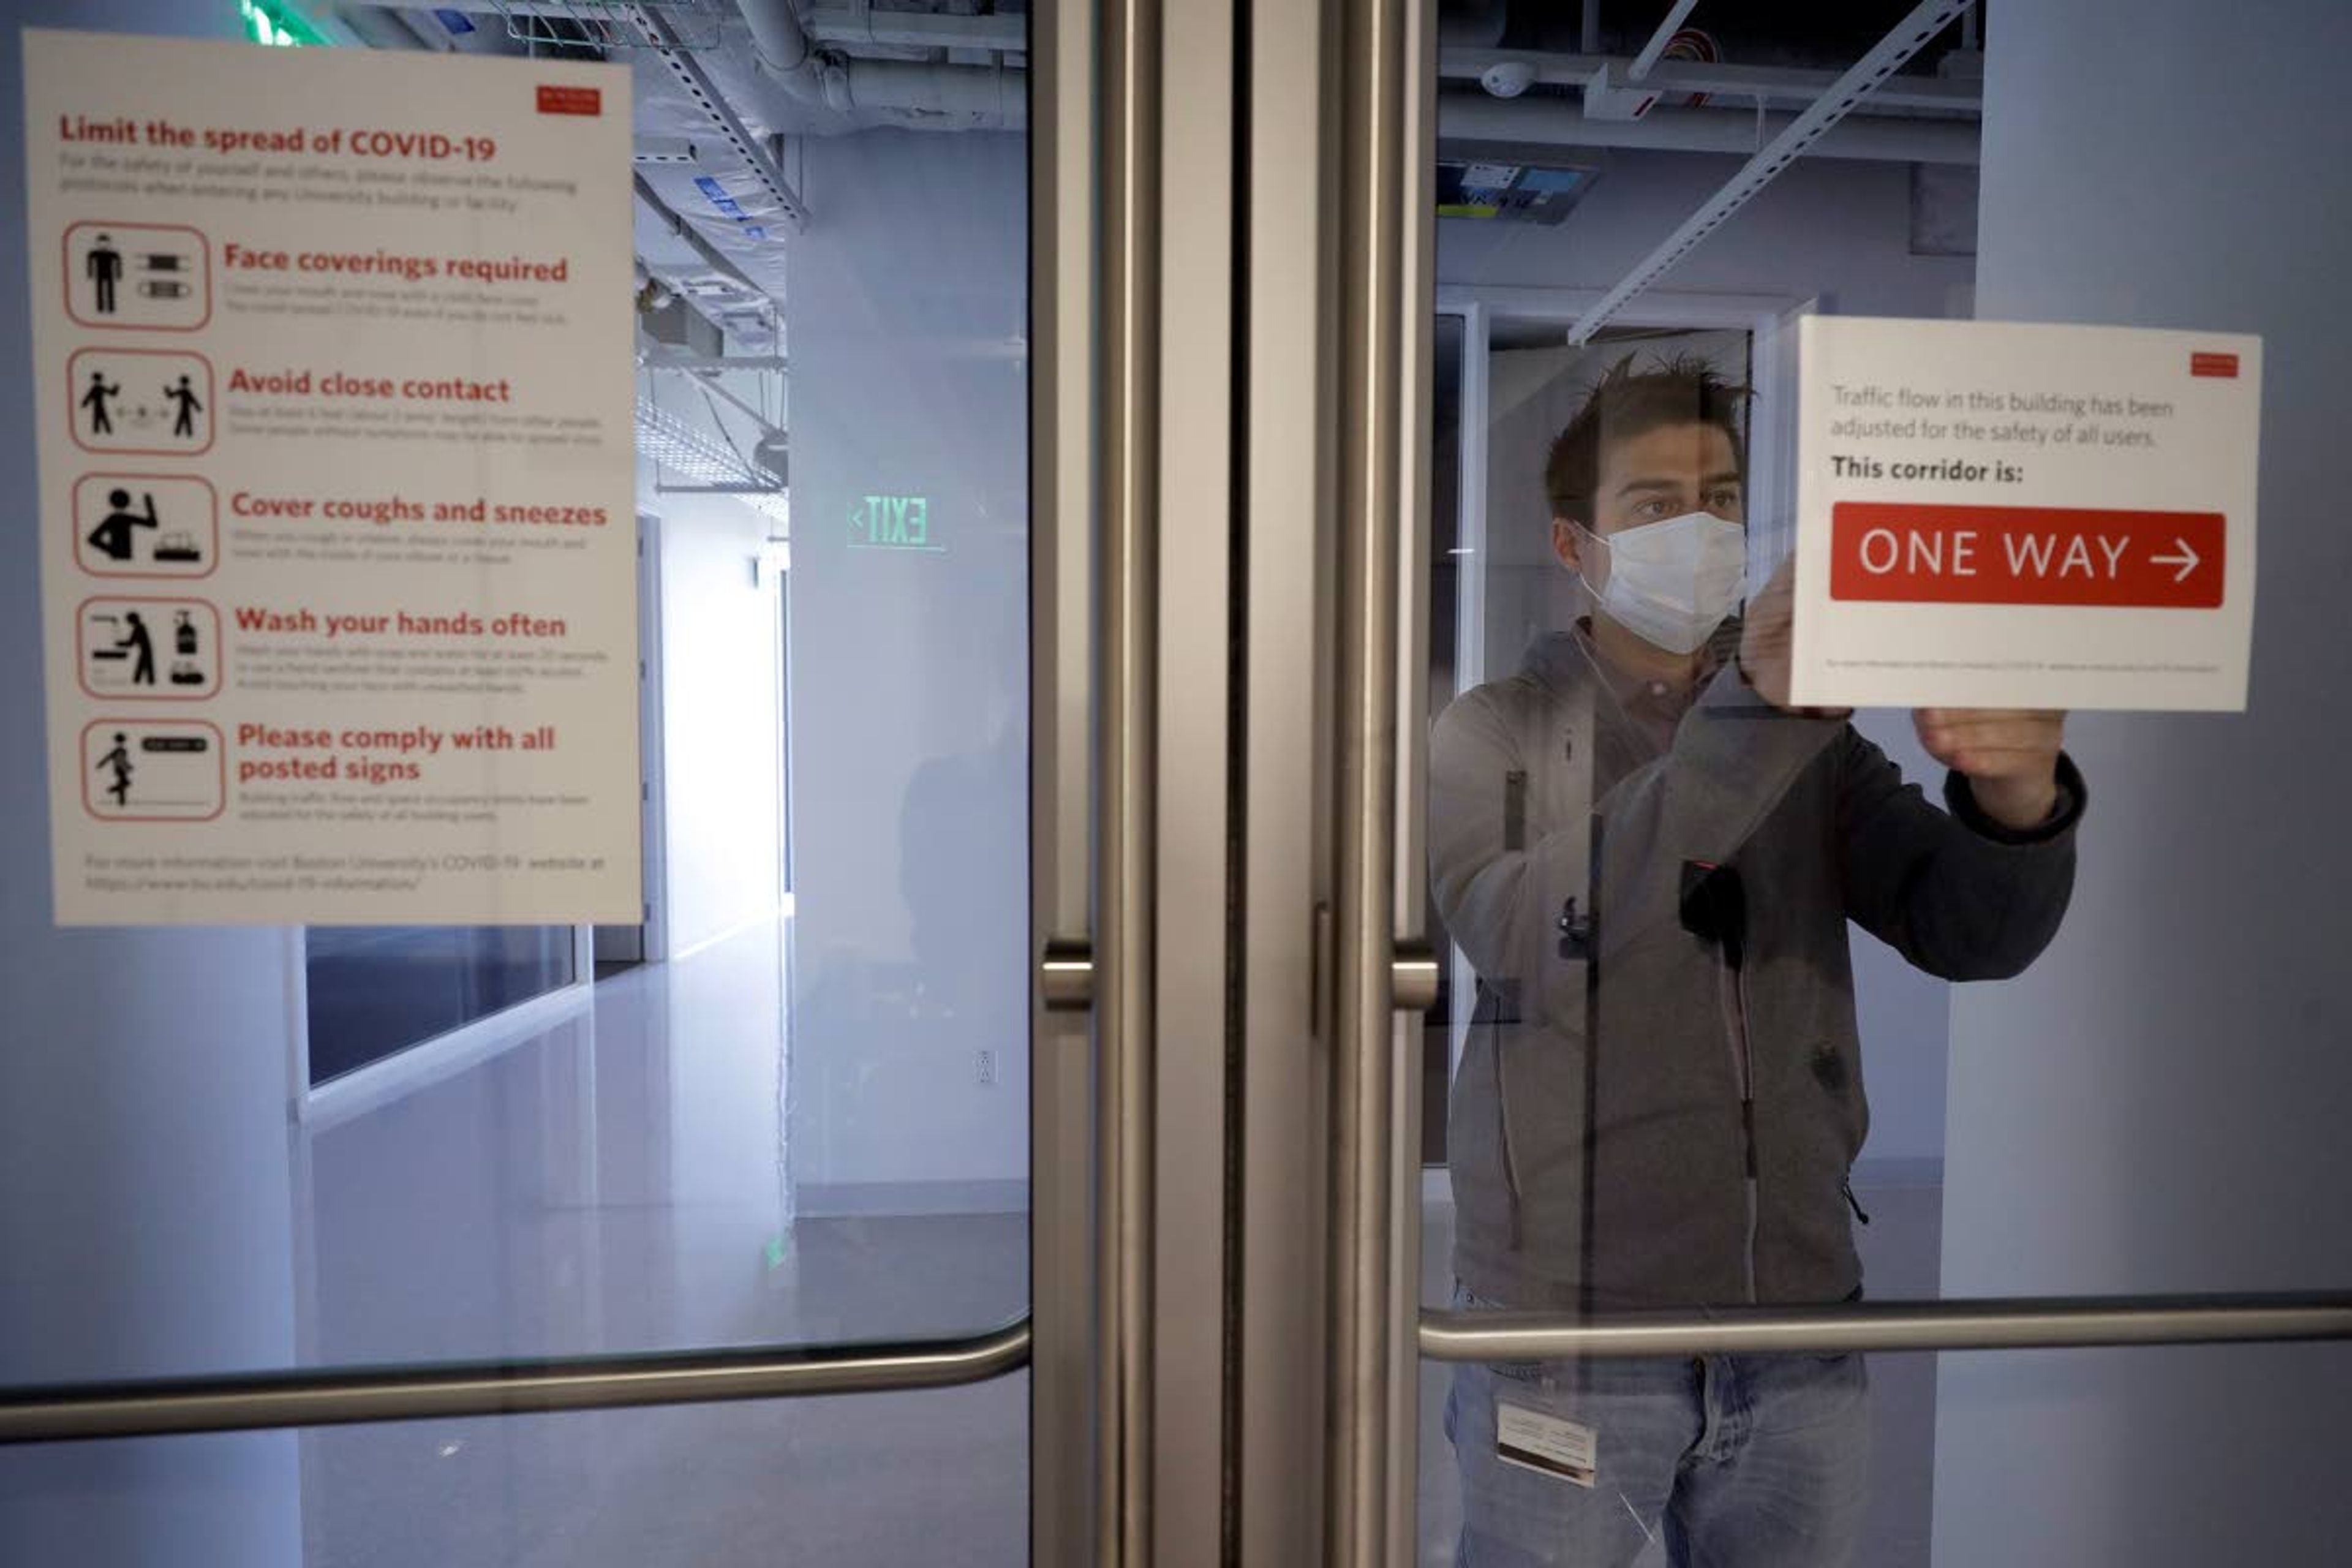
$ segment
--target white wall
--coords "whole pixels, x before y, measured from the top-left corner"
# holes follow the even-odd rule
[[[772,574],[754,575],[753,563],[767,535],[784,531],[731,497],[669,494],[645,498],[658,517],[667,918],[670,954],[683,954],[748,924],[774,917],[779,904],[782,799],[779,762],[782,703],[777,668],[780,599]]]
[[[1944,1276],[1951,1294],[2338,1289],[2352,1285],[2352,994],[2346,988],[2344,586],[2352,576],[2341,453],[2352,326],[2343,288],[2352,263],[2352,132],[2340,77],[2352,50],[2352,11],[2333,0],[2055,0],[1997,12],[1990,39],[1979,300],[1984,316],[2255,331],[2265,336],[2259,615],[2250,711],[2239,717],[2079,716],[2069,734],[2092,791],[2075,905],[2055,949],[2019,984],[1961,993],[1955,1006]],[[2340,1413],[2352,1389],[2352,1352],[2339,1346],[1945,1357],[1939,1388],[1935,1548],[1953,1567],[2340,1562],[2352,1531]]]
[[[924,1208],[1013,1201],[1027,1163],[1026,262],[1025,147],[1018,136],[877,132],[808,142],[805,190],[816,218],[793,243],[786,316],[793,383],[792,647],[794,890],[791,1020],[792,1166],[804,1213],[834,1206]],[[853,549],[850,512],[872,492],[927,498],[930,551]],[[979,1050],[996,1052],[998,1082],[977,1084]]]
[[[1816,298],[1832,313],[1939,317],[1969,314],[1973,265],[1968,258],[1912,256],[1909,249],[1911,204],[1908,164],[1821,159],[1793,164],[1663,280],[1663,290]],[[1446,219],[1439,223],[1438,279],[1446,285],[1605,289],[1614,284],[1741,165],[1736,157],[1622,150],[1613,153],[1589,196],[1559,228]],[[1873,1123],[1862,1171],[1865,1181],[1931,1179],[1944,1145],[1949,986],[1910,968],[1896,953],[1857,929],[1853,933],[1857,998]],[[1860,714],[1856,723],[1935,797],[1942,776],[1917,746],[1906,714],[1881,711]],[[1517,648],[1489,645],[1489,673],[1517,667]]]
[[[37,531],[43,525],[35,480],[23,158],[14,146],[0,165],[0,443],[8,503],[0,512],[9,565],[0,578],[0,1381],[3,1384],[189,1373],[289,1364],[295,1356],[291,1170],[288,1126],[290,944],[279,930],[58,931],[50,922]],[[301,1546],[296,1438],[288,1433],[0,1449],[0,1562],[121,1565],[169,1563],[299,1563]],[[178,34],[235,34],[235,7],[194,8],[166,0],[58,0],[14,5],[0,37],[0,124],[22,122],[18,24]]]

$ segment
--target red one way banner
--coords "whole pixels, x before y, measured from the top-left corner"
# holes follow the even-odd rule
[[[2223,604],[2226,529],[2222,513],[1843,501],[1832,506],[1832,597],[1838,601],[2211,609]]]

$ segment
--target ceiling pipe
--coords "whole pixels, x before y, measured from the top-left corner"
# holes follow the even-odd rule
[[[982,49],[1000,54],[1026,54],[1028,47],[1028,19],[1024,13],[966,16],[944,12],[877,10],[869,5],[811,6],[798,16],[803,33],[814,42],[877,47],[950,49]]]
[[[1806,153],[1878,85],[1951,23],[1972,0],[1921,0],[1897,26],[1838,79],[1832,89],[1750,158],[1733,177],[1574,322],[1567,337],[1570,346],[1582,346],[1622,308],[1676,265],[1719,226],[1748,202],[1790,163]]]
[[[752,34],[756,57],[763,71],[794,99],[836,111],[876,110],[898,116],[909,126],[962,130],[977,121],[1011,129],[1025,125],[1026,83],[1024,71],[1001,65],[964,66],[821,56],[815,51],[791,0],[738,0],[738,6]]]
[[[1748,102],[1759,96],[1810,104],[1823,96],[1840,78],[1834,71],[1776,66],[1660,59],[1646,75],[1646,85],[1666,94],[1711,94]],[[1476,80],[1501,65],[1526,71],[1528,83],[1581,89],[1602,71],[1608,79],[1622,79],[1632,63],[1621,57],[1446,46],[1438,52],[1440,80]],[[1980,80],[1902,74],[1881,82],[1872,94],[1874,110],[1915,110],[1981,115],[1984,91]]]
[[[1638,121],[1589,118],[1572,100],[1532,97],[1500,101],[1484,92],[1448,92],[1439,96],[1439,139],[1748,154],[1794,123],[1793,116],[1764,115],[1759,133],[1758,117],[1707,110],[1657,108]],[[1847,120],[1822,133],[1807,151],[1812,156],[1834,159],[1974,165],[1979,157],[1979,126],[1973,121],[1866,117]]]
[[[994,127],[1019,129],[1026,123],[1026,87],[1024,72],[1003,65],[944,66],[926,63],[855,58],[845,61],[848,92],[843,108],[890,110],[922,116],[976,117]]]
[[[791,0],[740,0],[739,8],[751,34],[758,63],[788,94],[803,102],[825,103],[824,68],[814,50]]]

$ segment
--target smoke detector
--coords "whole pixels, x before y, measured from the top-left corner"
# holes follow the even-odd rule
[[[1493,97],[1505,100],[1514,99],[1524,93],[1536,80],[1536,68],[1526,61],[1506,60],[1491,66],[1480,76],[1481,86]]]

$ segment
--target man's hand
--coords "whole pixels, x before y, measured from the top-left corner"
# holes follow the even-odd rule
[[[1809,717],[1843,717],[1852,710],[1794,707],[1790,700],[1794,560],[1783,563],[1765,587],[1748,602],[1741,626],[1741,642],[1738,656],[1740,668],[1748,682],[1774,708]]]
[[[1915,725],[1922,744],[1937,762],[1964,776],[1978,805],[1990,819],[2012,830],[2028,831],[2047,822],[2058,805],[2056,765],[2063,744],[2063,712],[2013,710],[1923,709],[1914,711]]]

